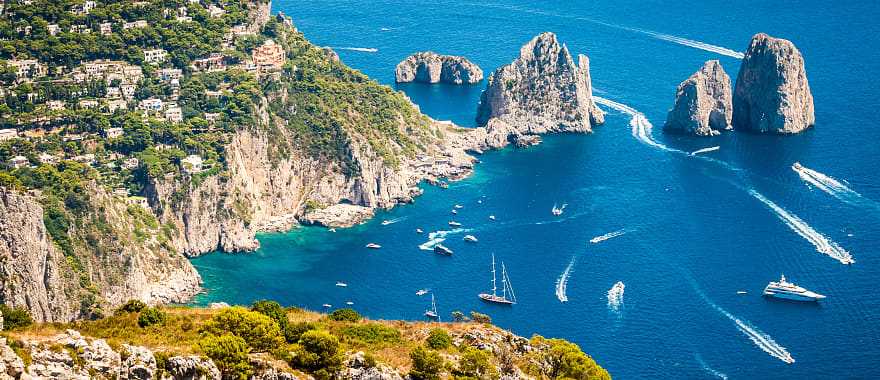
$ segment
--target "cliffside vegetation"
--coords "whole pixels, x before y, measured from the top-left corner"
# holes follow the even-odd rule
[[[575,345],[567,341],[536,336],[529,340],[517,337],[490,325],[472,322],[443,323],[413,323],[367,320],[351,309],[337,310],[328,316],[296,308],[284,308],[272,301],[258,301],[250,307],[227,307],[216,309],[174,307],[157,309],[148,307],[139,301],[131,301],[118,309],[113,315],[102,319],[61,324],[43,324],[18,326],[4,333],[14,346],[24,347],[23,341],[35,341],[73,329],[87,337],[105,339],[115,350],[127,344],[144,346],[154,351],[157,358],[179,355],[198,355],[210,358],[227,379],[244,379],[255,372],[251,357],[268,357],[280,364],[285,372],[309,374],[317,379],[339,378],[355,352],[360,352],[367,367],[383,366],[402,375],[407,374],[414,379],[497,379],[502,375],[527,374],[539,379],[610,379],[608,373]],[[159,371],[164,370],[159,359]],[[145,318],[154,321],[145,324]]]

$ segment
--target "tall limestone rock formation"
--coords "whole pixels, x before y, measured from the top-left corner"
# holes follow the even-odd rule
[[[419,52],[408,57],[396,66],[396,82],[400,83],[409,82],[462,84],[472,84],[477,83],[483,79],[483,72],[481,68],[466,58],[458,56],[440,55],[433,52]]]
[[[705,63],[702,68],[680,84],[677,89],[675,104],[668,114],[664,130],[670,132],[693,134],[701,136],[712,136],[720,134],[720,130],[726,130],[731,128],[733,110],[730,78],[723,69],[719,61],[713,60]]]
[[[813,98],[809,86],[801,53],[791,41],[771,37],[760,32],[753,37],[743,60],[735,86],[733,98],[733,124],[736,129],[785,134],[800,132],[815,124]]]
[[[537,36],[521,48],[520,57],[511,63],[498,69],[490,76],[488,85],[482,96],[477,117],[477,125],[486,127],[490,136],[506,133],[511,136],[552,132],[592,132],[592,126],[604,123],[604,114],[593,102],[588,57],[579,54],[577,66],[566,46],[559,43],[555,34],[547,32]]]

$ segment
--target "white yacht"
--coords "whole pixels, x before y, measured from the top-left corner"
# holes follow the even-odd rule
[[[474,243],[478,242],[478,240],[475,236],[471,235],[465,235],[463,238],[463,240],[469,242]]]
[[[368,243],[366,246],[366,248],[375,249],[380,249],[381,247],[381,245],[374,243]]]
[[[496,276],[494,253],[492,256],[492,273],[493,277],[492,282],[492,294],[482,293],[478,295],[479,298],[487,302],[509,305],[516,304],[516,298],[511,285],[510,286],[510,281],[503,262],[502,263],[502,296],[497,295]]]
[[[446,247],[441,244],[438,244],[434,246],[433,250],[435,253],[447,256],[452,256],[453,252],[452,250]]]
[[[454,205],[454,209],[459,209],[463,208],[463,206],[459,204],[455,204],[457,205]]]
[[[764,290],[763,295],[768,296],[798,301],[817,301],[826,298],[826,296],[813,292],[789,282],[788,283],[783,274],[778,282],[770,282]]]
[[[459,222],[451,221],[447,223],[449,224],[447,225],[454,227],[459,227],[463,225]]]
[[[338,287],[346,287],[348,286],[347,283],[341,282],[337,282],[335,285]]]
[[[424,232],[421,228],[417,228],[416,231],[416,233],[421,234]]]

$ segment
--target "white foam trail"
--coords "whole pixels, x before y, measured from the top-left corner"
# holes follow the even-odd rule
[[[744,59],[744,53],[735,50],[703,42],[640,28],[636,28],[607,22],[587,17],[583,17],[559,14],[545,11],[513,6],[503,6],[488,4],[474,4],[474,5],[493,8],[498,8],[553,17],[564,18],[588,22],[612,28],[636,33],[644,35],[660,40],[715,53],[739,59]]]
[[[556,288],[555,293],[560,302],[567,302],[568,298],[566,293],[568,280],[570,276],[572,270],[575,263],[575,258],[573,257],[568,265],[558,279],[556,284]]]
[[[353,47],[334,47],[331,49],[338,50],[344,50],[361,52],[374,53],[378,52],[378,49],[376,48]]]
[[[383,221],[381,224],[384,225],[389,225],[394,224],[407,219],[407,217],[403,216],[405,217],[400,217],[388,220]]]
[[[614,238],[625,234],[626,230],[624,229],[623,229],[611,232],[595,237],[590,240],[591,243],[595,244]]]
[[[696,150],[690,153],[691,157],[692,156],[699,154],[711,152],[720,150],[720,146],[716,146],[712,147],[709,147]]]
[[[846,202],[853,202],[861,198],[861,195],[851,189],[843,183],[834,178],[814,170],[805,167],[801,165],[792,165],[792,169],[799,175],[801,179],[811,184],[822,191],[839,199]]]
[[[790,213],[765,197],[753,189],[750,189],[748,193],[763,203],[768,207],[791,229],[806,240],[815,246],[818,252],[825,254],[839,261],[843,264],[852,264],[855,262],[850,253],[836,243],[814,229],[800,218]]]
[[[746,335],[751,341],[764,351],[788,364],[792,364],[796,361],[787,350],[776,342],[769,336],[747,322],[741,320],[724,309],[710,301],[711,306],[734,323],[740,331]]]
[[[682,152],[675,149],[670,148],[653,140],[651,136],[651,131],[653,127],[644,114],[633,108],[627,105],[597,96],[593,96],[593,100],[597,103],[627,114],[632,117],[630,124],[632,128],[632,135],[645,144],[663,150],[673,152]]]
[[[728,376],[721,372],[710,367],[703,359],[701,355],[698,353],[695,354],[695,358],[702,368],[704,370],[708,373],[720,379],[724,380],[728,380]]]
[[[418,246],[422,250],[433,250],[435,246],[445,241],[448,236],[471,231],[468,229],[456,228],[458,229],[449,230],[435,231],[428,234],[428,238],[429,240]]]
[[[623,302],[623,299],[625,288],[624,282],[619,281],[611,287],[607,293],[608,305],[609,309],[613,311],[618,311]]]

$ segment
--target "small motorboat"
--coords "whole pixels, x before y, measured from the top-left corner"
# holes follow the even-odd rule
[[[454,205],[454,208],[457,209],[462,209],[463,207],[462,205],[458,204]]]
[[[383,220],[381,223],[381,225],[386,226],[394,223],[393,221],[389,220]]]
[[[375,249],[380,249],[381,247],[381,245],[374,243],[368,243],[366,246],[366,248]]]
[[[417,297],[418,296],[422,296],[428,293],[429,291],[429,289],[421,289],[416,292]]]
[[[747,294],[747,291],[742,290],[735,292],[739,295],[743,295]]]
[[[354,302],[350,301],[348,301],[347,300],[346,305],[354,305]]]
[[[489,218],[490,220],[495,221],[496,219],[497,218],[493,215],[490,215]]]
[[[452,250],[446,247],[441,244],[437,244],[433,249],[435,253],[447,256],[452,256],[453,252]]]
[[[463,238],[464,241],[474,243],[478,242],[478,240],[475,236],[471,235],[465,235]]]
[[[421,228],[417,228],[415,231],[417,232],[415,233],[422,234],[424,232]]]
[[[455,215],[458,214],[457,210],[453,209],[452,211],[451,209],[451,214]]]
[[[482,200],[478,200],[477,202],[478,204],[482,204]]]
[[[447,182],[441,181],[438,186],[443,189],[447,189],[449,186]]]
[[[447,223],[449,224],[447,225],[454,227],[459,227],[463,225],[459,222],[451,221]]]
[[[322,306],[327,309],[331,308],[333,306],[330,304],[323,304]]]
[[[346,287],[348,286],[347,283],[341,282],[337,282],[335,285],[338,287]]]

